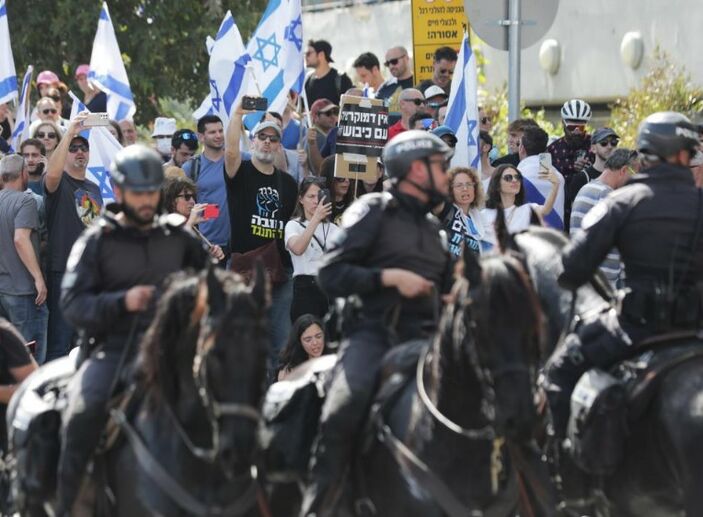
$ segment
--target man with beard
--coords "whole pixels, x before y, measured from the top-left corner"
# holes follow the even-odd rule
[[[269,270],[279,270],[278,278],[274,278],[270,319],[272,323],[271,334],[272,339],[271,358],[276,357],[278,351],[286,342],[290,328],[290,305],[293,297],[291,276],[292,270],[290,255],[284,247],[283,236],[285,226],[292,214],[297,202],[297,185],[294,179],[274,166],[275,156],[281,146],[281,130],[278,123],[263,120],[252,130],[253,141],[250,159],[243,159],[240,149],[243,116],[250,111],[243,110],[239,102],[230,121],[227,132],[224,158],[231,230],[232,256],[232,269],[245,274],[246,263],[252,264],[259,256]]]
[[[158,216],[160,189],[164,176],[161,160],[156,152],[142,145],[136,144],[119,151],[110,169],[116,202],[114,213],[106,213],[84,232],[71,251],[63,284],[61,301],[65,317],[82,332],[86,349],[82,352],[87,356],[69,385],[67,410],[64,416],[58,484],[58,515],[69,515],[80,486],[85,469],[98,443],[108,415],[107,406],[115,384],[123,379],[120,365],[129,365],[138,349],[137,344],[151,321],[164,280],[171,274],[188,268],[201,269],[207,264],[207,255],[199,241],[184,228],[185,218],[176,214]]]
[[[564,136],[547,147],[547,152],[551,153],[553,166],[563,175],[567,182],[573,174],[582,170],[592,161],[589,156],[589,152],[591,145],[591,140],[586,131],[586,126],[591,118],[591,108],[585,101],[578,99],[573,99],[564,103],[561,109],[562,124],[564,129]]]
[[[99,186],[86,178],[86,171],[89,159],[89,141],[80,134],[86,114],[82,113],[75,117],[48,162],[46,173],[42,179],[42,189],[45,201],[45,210],[48,235],[48,268],[47,277],[49,318],[47,337],[47,361],[55,359],[68,353],[74,332],[73,328],[64,320],[59,304],[61,283],[71,248],[84,229],[92,223],[100,214],[103,204]]]
[[[230,250],[229,242],[230,236],[230,220],[227,202],[227,192],[223,173],[224,161],[224,129],[221,119],[215,115],[206,115],[198,120],[197,127],[198,140],[202,147],[202,153],[194,157],[183,164],[183,169],[188,177],[197,184],[198,202],[216,205],[220,209],[217,217],[200,222],[198,227],[203,236],[214,245],[218,245],[228,257]],[[224,260],[221,265],[226,265]]]

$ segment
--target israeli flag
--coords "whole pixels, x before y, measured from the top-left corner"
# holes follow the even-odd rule
[[[470,166],[480,170],[478,108],[477,93],[478,89],[476,61],[469,42],[468,34],[465,32],[451,85],[446,118],[444,124],[453,130],[457,139],[455,153],[451,161],[452,166]]]
[[[0,104],[6,103],[18,97],[17,86],[17,78],[11,46],[7,12],[5,0],[0,0]]]
[[[99,186],[104,205],[114,201],[114,195],[110,179],[109,168],[115,156],[123,147],[108,130],[105,126],[97,126],[90,129],[89,143],[90,151],[89,160],[86,173],[86,177],[95,183]]]
[[[254,84],[247,85],[247,94],[254,95],[260,94],[268,99],[270,111],[282,113],[286,106],[289,89],[301,93],[305,75],[301,0],[270,0],[260,22],[247,46],[247,52],[251,59],[251,71]],[[260,119],[262,114],[258,113],[246,116],[245,123],[251,129]]]
[[[84,111],[89,111],[84,103],[70,90],[68,93],[72,100],[72,105],[69,120],[73,120],[78,114]],[[90,129],[86,129],[82,131],[81,130],[80,135],[89,140]]]
[[[523,186],[525,194],[525,201],[529,203],[535,203],[539,205],[544,205],[552,189],[552,183],[547,179],[541,178],[539,174],[539,155],[534,155],[527,157],[520,162],[517,167],[523,177]],[[555,169],[559,182],[556,199],[553,208],[544,218],[545,223],[549,226],[558,230],[564,230],[565,181],[561,172]]]
[[[208,70],[209,75],[210,93],[193,115],[196,120],[207,114],[217,114],[226,126],[229,120],[230,113],[241,94],[245,85],[246,75],[246,65],[251,59],[247,54],[239,31],[231,12],[227,11],[214,40],[209,36],[205,43],[210,56]]]
[[[15,119],[15,127],[11,137],[10,145],[14,151],[19,151],[21,142],[29,137],[30,113],[30,105],[29,100],[31,79],[33,75],[33,66],[29,65],[22,82],[22,89],[20,93],[19,102]]]
[[[107,94],[107,111],[110,118],[117,121],[132,117],[136,111],[136,108],[126,72],[106,3],[103,3],[92,51],[88,77],[95,86]]]

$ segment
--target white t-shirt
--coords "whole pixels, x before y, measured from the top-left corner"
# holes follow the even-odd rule
[[[513,206],[504,210],[504,216],[509,233],[517,233],[525,230],[529,227],[531,218],[531,209],[538,212],[543,208],[535,203],[526,203],[519,206]],[[495,244],[496,242],[495,231],[496,209],[491,209],[487,208],[480,211],[486,233],[485,240]]]
[[[304,233],[309,221],[301,221],[297,219],[292,219],[286,224],[284,237],[286,246],[291,256],[293,268],[293,276],[304,275],[309,275],[316,276],[321,265],[321,260],[326,250],[336,237],[341,231],[339,227],[333,223],[329,222],[320,223],[315,230],[313,237],[302,255],[297,255],[291,252],[288,243],[291,238]]]

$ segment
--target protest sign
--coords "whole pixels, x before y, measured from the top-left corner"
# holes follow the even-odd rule
[[[387,140],[388,128],[388,112],[382,100],[342,95],[340,102],[341,107],[336,145],[335,176],[371,182],[376,182],[376,163]]]

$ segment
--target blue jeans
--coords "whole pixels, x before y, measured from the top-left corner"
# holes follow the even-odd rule
[[[48,310],[46,302],[38,307],[34,302],[36,295],[12,295],[0,293],[0,310],[6,314],[8,319],[17,329],[27,342],[34,341],[36,343],[34,355],[37,363],[42,364],[45,360],[46,355],[47,333]]]
[[[60,306],[61,288],[61,283],[64,272],[50,271],[49,275],[47,304],[49,311],[48,332],[46,360],[50,361],[67,355],[70,350],[74,334],[74,329],[63,317]]]
[[[271,333],[271,346],[269,352],[269,370],[275,372],[277,365],[279,351],[286,345],[291,327],[290,315],[291,305],[293,298],[293,282],[289,271],[289,273],[287,281],[274,287],[272,291],[272,302],[269,310],[269,314]]]

